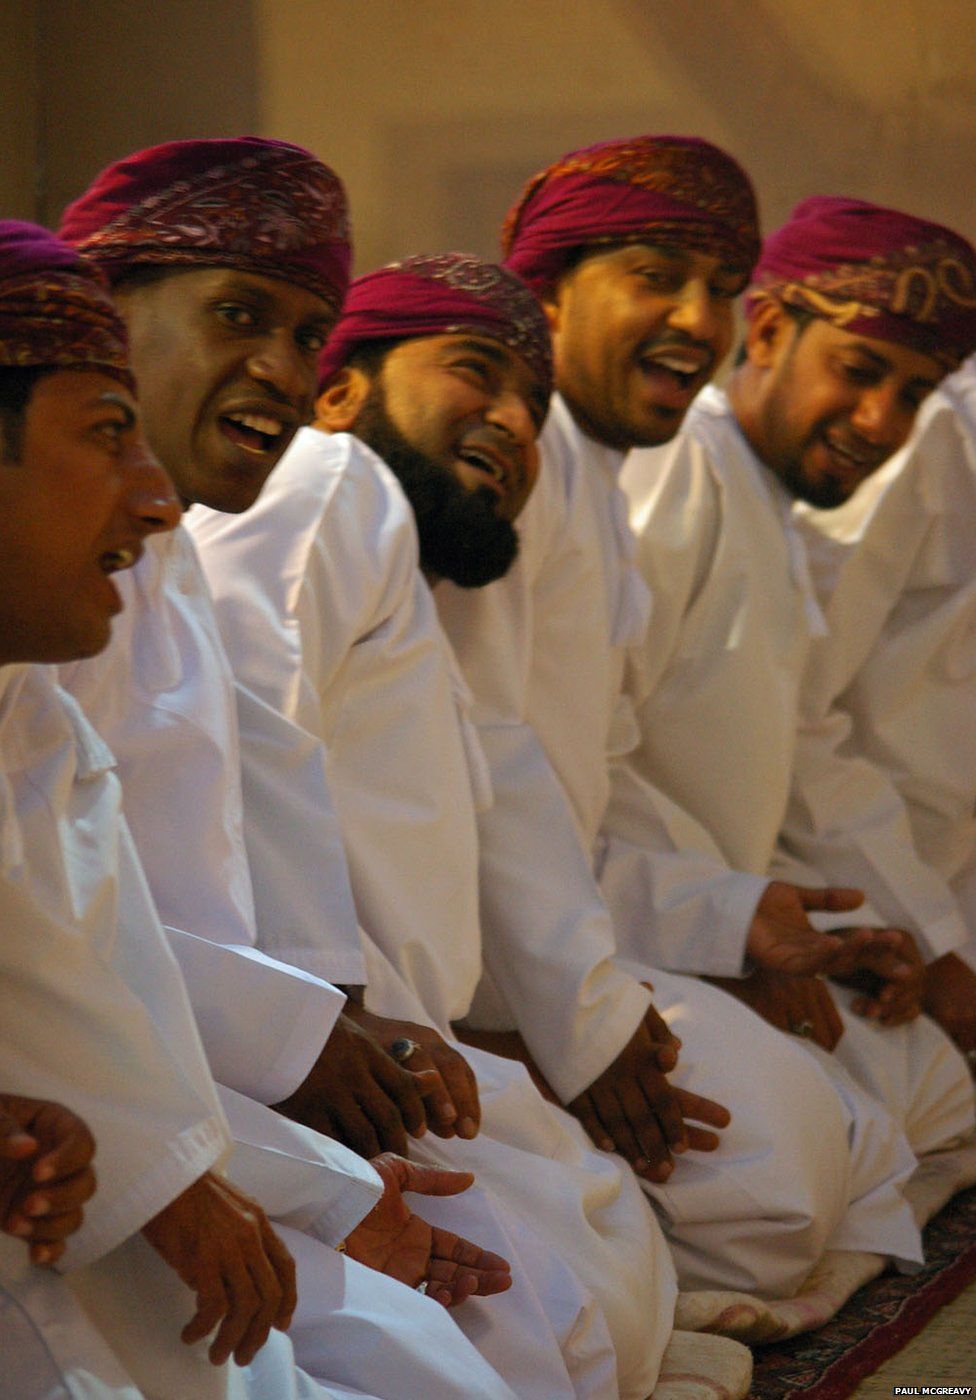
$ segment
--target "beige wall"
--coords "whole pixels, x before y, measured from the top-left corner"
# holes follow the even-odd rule
[[[769,227],[784,218],[795,199],[814,191],[858,193],[943,219],[976,238],[976,5],[967,0],[484,0],[0,0],[0,113],[3,119],[0,195],[4,212],[52,219],[105,162],[144,144],[183,136],[258,131],[307,144],[336,166],[351,190],[360,270],[405,252],[454,246],[492,253],[504,210],[527,175],[573,145],[642,130],[694,131],[725,144],[752,170]]]
[[[522,179],[566,149],[606,137],[656,129],[702,134],[727,145],[755,175],[768,227],[785,217],[794,201],[811,192],[846,192],[890,202],[947,221],[976,238],[976,6],[965,0],[575,0],[255,0],[261,129],[312,146],[343,174],[351,191],[360,270],[402,253],[452,245],[492,252],[499,220]]]
[[[36,8],[34,0],[0,0],[0,147],[0,217],[30,219],[35,217],[39,167],[36,52]]]

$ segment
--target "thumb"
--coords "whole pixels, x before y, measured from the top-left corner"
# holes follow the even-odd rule
[[[839,887],[831,887],[820,889],[797,887],[797,893],[803,909],[817,911],[842,912],[855,909],[864,903],[864,893],[856,889]]]
[[[5,1114],[0,1114],[0,1158],[11,1160],[23,1160],[31,1156],[39,1147],[38,1140],[30,1134],[24,1131],[16,1121]]]
[[[406,1165],[407,1169],[401,1176],[400,1184],[402,1191],[412,1191],[419,1194],[435,1196],[445,1196],[458,1194],[468,1189],[474,1183],[474,1175],[470,1172],[450,1170],[432,1165],[407,1161]]]

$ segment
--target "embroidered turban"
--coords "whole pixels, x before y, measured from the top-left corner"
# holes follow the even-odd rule
[[[345,363],[354,347],[366,341],[444,334],[471,333],[495,339],[521,355],[549,394],[552,387],[551,339],[544,314],[534,294],[517,276],[502,266],[460,253],[414,256],[357,279],[351,285],[342,314],[322,352],[319,363],[319,384],[321,389]]]
[[[940,225],[856,199],[816,196],[798,203],[787,223],[767,239],[745,303],[748,315],[765,299],[772,297],[816,315],[849,332],[909,346],[952,368],[976,347],[976,251],[963,237]]]
[[[134,269],[149,267],[188,268],[223,266],[281,278],[314,292],[338,312],[347,286],[351,254],[345,191],[337,176],[307,151],[280,141],[245,137],[171,142],[134,154],[106,168],[63,215],[59,235],[102,267],[112,284]]]
[[[539,291],[554,286],[580,249],[644,241],[672,243],[715,256],[749,272],[759,251],[758,215],[753,187],[738,162],[710,143],[697,138],[663,135],[609,141],[571,153],[531,179],[505,221],[501,240],[506,264]]]
[[[80,258],[76,252],[45,229],[26,222],[0,221],[0,366],[58,366],[70,368],[92,365],[132,384],[127,362],[126,332],[100,274]]]

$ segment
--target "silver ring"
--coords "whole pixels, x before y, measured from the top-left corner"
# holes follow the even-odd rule
[[[426,1295],[428,1290],[428,1280],[424,1280],[415,1286],[415,1291],[423,1295]]]
[[[399,1037],[393,1041],[390,1047],[390,1054],[400,1065],[404,1064],[412,1057],[414,1053],[422,1048],[419,1042],[407,1037]]]
[[[814,1024],[809,1020],[803,1020],[791,1026],[792,1033],[804,1038],[813,1038],[814,1032]]]

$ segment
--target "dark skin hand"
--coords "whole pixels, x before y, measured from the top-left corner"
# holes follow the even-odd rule
[[[962,959],[951,953],[935,960],[926,967],[923,1003],[924,1009],[943,1029],[964,1053],[976,1050],[976,975]]]
[[[402,1198],[405,1191],[434,1196],[455,1195],[469,1188],[473,1181],[473,1174],[413,1163],[386,1153],[371,1163],[384,1181],[384,1195],[345,1240],[348,1256],[413,1288],[426,1280],[428,1296],[450,1309],[475,1294],[484,1296],[508,1290],[512,1281],[508,1261],[449,1231],[432,1226],[411,1211]]]
[[[832,979],[861,993],[851,1004],[855,1012],[886,1027],[892,1027],[908,1023],[922,1013],[926,971],[921,954],[912,935],[906,931],[895,929],[875,929],[868,932],[887,937],[887,946],[876,940],[868,945],[860,944],[853,938],[847,941],[826,969]]]
[[[373,1036],[352,1018],[358,1008],[352,1007],[351,1014],[341,1013],[315,1065],[301,1086],[285,1100],[274,1106],[283,1114],[342,1142],[368,1160],[387,1150],[405,1153],[408,1135],[420,1138],[427,1129],[423,1095],[440,1087],[440,1077],[428,1071],[413,1073],[397,1065]]]
[[[491,1031],[473,1028],[455,1023],[452,1028],[458,1040],[473,1047],[501,1057],[519,1062],[525,1067],[539,1092],[549,1103],[560,1104],[559,1099],[534,1061],[524,1040],[518,1031]]]
[[[654,1008],[650,1006],[635,1034],[614,1061],[584,1092],[567,1105],[600,1149],[619,1151],[630,1163],[636,1173],[653,1182],[663,1184],[674,1170],[673,1154],[689,1150],[712,1151],[718,1147],[720,1138],[695,1123],[723,1129],[731,1121],[729,1111],[715,1102],[670,1085],[665,1075],[675,1067],[680,1043]]]
[[[799,1034],[798,1027],[809,1027],[804,1035],[828,1051],[833,1051],[843,1034],[843,1024],[829,989],[822,979],[812,976],[794,975],[759,969],[742,979],[710,977],[706,980],[728,992],[776,1027],[788,1033]]]
[[[766,888],[756,908],[746,941],[746,950],[754,966],[781,973],[810,974],[827,971],[832,961],[843,954],[846,946],[888,948],[894,941],[887,936],[891,931],[865,928],[836,930],[829,933],[818,931],[807,917],[810,912],[845,912],[861,906],[864,897],[860,891],[846,888],[811,889],[773,880]]]
[[[429,1026],[379,1016],[360,1006],[347,1006],[346,1013],[389,1053],[395,1040],[405,1038],[415,1040],[421,1046],[410,1057],[406,1067],[413,1073],[427,1073],[429,1082],[423,1091],[427,1125],[438,1136],[446,1138],[458,1136],[467,1140],[476,1136],[480,1126],[481,1112],[476,1078],[463,1056],[446,1042],[436,1030]]]
[[[207,1353],[212,1364],[222,1365],[232,1356],[240,1366],[248,1365],[266,1341],[272,1327],[286,1331],[297,1303],[294,1262],[259,1206],[224,1179],[209,1171],[142,1228],[144,1237],[196,1295],[196,1312],[180,1334],[188,1346],[219,1330]]]
[[[32,1264],[53,1265],[64,1252],[66,1238],[80,1227],[84,1206],[97,1187],[92,1162],[96,1143],[82,1119],[60,1104],[0,1093],[0,1229],[25,1241]]]

